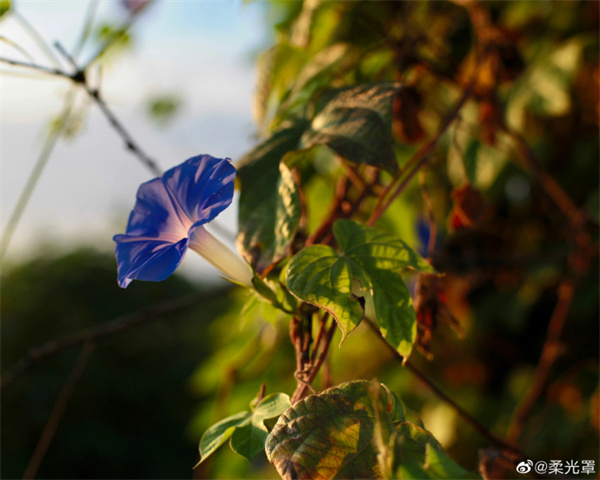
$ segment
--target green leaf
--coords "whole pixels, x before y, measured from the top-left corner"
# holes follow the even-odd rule
[[[390,234],[373,227],[366,226],[355,221],[342,219],[335,222],[333,228],[334,234],[342,250],[362,265],[375,264],[377,268],[398,270],[406,268],[410,268],[416,271],[428,273],[436,273],[432,266],[420,255],[402,240]]]
[[[451,459],[446,455],[441,447],[437,447],[433,444],[427,443],[425,447],[425,462],[414,461],[401,464],[396,472],[395,478],[405,480],[420,480],[424,479],[439,480],[480,479],[481,477],[475,473],[466,470]]]
[[[252,417],[252,422],[262,427],[263,429],[265,420],[271,419],[279,416],[291,406],[290,399],[288,395],[281,393],[274,393],[266,396],[259,404],[254,411]]]
[[[250,416],[250,412],[241,412],[239,413],[224,419],[211,426],[203,435],[200,442],[199,449],[201,458],[199,464],[201,463],[219,448],[223,443],[229,439],[239,425],[242,425]]]
[[[282,414],[267,440],[266,449],[267,457],[284,480],[291,479],[380,478],[384,475],[378,461],[378,452],[375,442],[375,426],[377,417],[385,429],[384,435],[389,436],[400,425],[405,423],[404,408],[400,399],[386,388],[381,388],[374,392],[370,381],[354,381],[327,390],[317,395],[311,395],[298,402]]]
[[[244,423],[236,428],[230,440],[230,445],[233,451],[245,457],[250,461],[265,448],[265,443],[268,435],[267,431],[256,427],[249,417]]]
[[[429,431],[426,430],[421,426],[408,421],[399,425],[396,431],[391,435],[389,444],[390,444],[393,456],[392,463],[392,471],[395,472],[403,465],[409,462],[416,462],[419,464],[423,463],[426,454],[427,446],[430,445],[437,449],[442,450],[442,447]]]
[[[265,442],[269,432],[265,424],[267,420],[279,417],[284,411],[290,407],[290,400],[288,395],[281,393],[267,395],[255,408],[252,413],[245,411],[226,418],[211,426],[204,434],[201,440],[199,449],[201,457],[200,464],[229,439],[231,448],[249,460],[265,449]]]
[[[434,269],[416,252],[400,239],[371,227],[364,226],[351,220],[337,220],[332,229],[342,253],[337,252],[328,246],[316,245],[305,248],[291,260],[287,273],[287,283],[291,292],[302,300],[324,309],[333,315],[342,331],[342,341],[361,322],[364,312],[356,295],[372,296],[376,321],[384,338],[404,357],[409,355],[416,337],[416,318],[410,294],[399,272],[407,267],[422,272],[435,273]]]
[[[362,320],[364,312],[357,298],[352,296],[352,273],[349,261],[330,247],[322,245],[314,245],[304,249],[295,256],[290,263],[287,273],[287,281],[288,287],[292,293],[302,300],[325,310],[334,316],[342,332],[342,344],[346,337]]]
[[[320,103],[309,130],[302,137],[302,147],[310,147],[317,144],[325,144],[341,156],[351,162],[369,164],[386,170],[393,174],[399,173],[393,147],[394,141],[391,129],[392,123],[392,104],[395,95],[400,88],[399,84],[383,83],[331,90]]]
[[[267,282],[258,275],[254,275],[252,279],[252,283],[256,292],[263,298],[270,302],[271,304],[275,304],[278,301],[276,292],[267,284]]]
[[[300,204],[297,188],[287,167],[281,163],[282,157],[289,151],[296,149],[304,128],[300,125],[278,131],[270,138],[259,145],[241,160],[238,170],[238,175],[241,182],[241,193],[239,211],[239,219],[240,233],[238,237],[238,245],[243,254],[252,259],[255,269],[260,272],[270,264],[286,256],[287,249],[296,231],[300,217]]]
[[[254,99],[254,114],[258,123],[268,122],[273,110],[278,106],[284,94],[297,75],[308,55],[305,49],[281,42],[262,53],[257,60],[257,78]]]
[[[267,395],[246,420],[236,428],[231,437],[230,444],[231,448],[237,453],[242,455],[250,460],[265,449],[265,443],[269,432],[264,422],[269,419],[278,417],[291,406],[289,396],[282,393]]]
[[[408,420],[406,416],[407,411],[399,397],[380,383],[361,380],[347,383],[301,400],[282,413],[267,439],[265,448],[267,457],[284,480],[364,478],[450,479],[479,478],[453,462],[430,432]]]
[[[346,71],[352,70],[358,61],[358,57],[350,44],[338,43],[323,49],[313,56],[292,80],[292,86],[282,103],[277,114],[280,119],[287,118],[299,112],[301,116],[308,103],[318,91],[328,87],[331,83],[334,77],[339,77]]]
[[[383,336],[402,356],[408,357],[416,337],[416,318],[410,294],[400,274],[400,270],[409,267],[422,272],[435,273],[434,269],[420,255],[401,240],[391,235],[349,220],[338,220],[333,227],[334,234],[341,249],[350,260],[354,277],[373,298],[376,320]]]

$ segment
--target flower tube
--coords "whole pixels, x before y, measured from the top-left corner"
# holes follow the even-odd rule
[[[118,267],[118,284],[125,289],[132,280],[161,281],[171,275],[180,264],[188,248],[194,250],[224,274],[231,281],[250,287],[253,274],[251,269],[245,261],[209,233],[204,226],[231,204],[236,173],[235,169],[228,159],[220,159],[207,155],[198,155],[165,172],[162,176],[141,185],[138,190],[135,204],[130,216],[125,234],[118,234],[113,237]]]

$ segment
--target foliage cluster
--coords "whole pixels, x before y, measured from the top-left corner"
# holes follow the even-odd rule
[[[517,464],[528,459],[598,459],[598,292],[597,288],[598,194],[598,3],[589,2],[350,2],[272,2],[277,42],[259,57],[255,113],[262,139],[237,165],[240,195],[238,249],[254,268],[253,289],[229,291],[228,305],[203,336],[208,356],[191,378],[192,388],[202,397],[216,393],[216,403],[202,402],[189,429],[200,439],[200,461],[195,471],[200,477],[362,478],[513,478]]]

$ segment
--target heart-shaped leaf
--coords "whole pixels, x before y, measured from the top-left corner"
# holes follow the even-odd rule
[[[363,310],[356,295],[372,296],[376,321],[384,338],[404,357],[409,355],[416,337],[416,318],[410,294],[400,274],[405,267],[419,271],[435,273],[434,269],[420,255],[401,240],[391,235],[349,220],[337,220],[334,225],[333,231],[341,250],[341,254],[327,246],[319,245],[309,246],[297,254],[290,262],[287,273],[287,283],[291,292],[302,300],[324,309],[334,316],[342,331],[342,341],[360,322],[363,316]],[[353,288],[353,282],[362,288]]]
[[[268,458],[283,479],[316,480],[346,479],[407,478],[449,479],[456,478],[478,478],[453,462],[430,432],[408,420],[406,416],[407,411],[398,396],[376,381],[354,381],[327,390],[317,395],[308,396],[291,407],[282,414],[267,439],[265,450]]]
[[[318,395],[312,395],[298,402],[282,414],[267,440],[266,451],[269,461],[273,463],[283,479],[381,478],[382,474],[377,457],[378,452],[373,442],[375,426],[375,408],[372,401],[373,397],[367,381],[355,381],[325,391]],[[396,424],[404,420],[404,411],[401,401],[386,389],[381,389],[378,397],[380,410],[391,424]]]
[[[302,146],[308,147],[318,144],[325,144],[350,162],[367,164],[382,168],[393,174],[399,172],[393,149],[394,141],[392,133],[392,106],[394,97],[400,88],[400,84],[380,83],[339,89],[328,92],[319,103],[317,113],[312,120],[310,128],[302,137]]]
[[[317,306],[331,313],[335,318],[342,332],[342,343],[345,338],[362,320],[364,312],[357,298],[352,296],[352,274],[348,259],[339,254],[330,247],[322,245],[315,245],[304,249],[295,256],[289,266],[287,273],[287,281],[288,287],[292,293],[302,300]]]

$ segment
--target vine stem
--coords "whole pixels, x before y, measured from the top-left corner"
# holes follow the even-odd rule
[[[435,136],[428,142],[421,147],[409,160],[403,170],[407,172],[405,176],[399,175],[397,179],[389,184],[380,195],[377,203],[372,213],[367,222],[367,225],[373,225],[404,190],[414,176],[429,160],[433,154],[438,143],[442,136],[457,117],[460,111],[472,94],[475,80],[478,77],[474,74],[468,86],[464,89],[462,94],[451,110],[444,118]],[[412,164],[414,166],[411,171]]]
[[[349,180],[346,175],[342,175],[339,179],[336,188],[336,194],[327,216],[320,226],[309,236],[305,243],[305,246],[313,245],[323,238],[331,227],[333,223],[338,217],[339,210],[347,195],[349,187]]]
[[[401,363],[432,391],[435,395],[454,409],[462,419],[481,435],[496,445],[516,456],[519,459],[525,458],[525,454],[516,447],[507,443],[492,433],[485,427],[464,410],[440,388],[434,383],[409,360],[400,355],[394,347],[387,342],[381,334],[378,327],[371,321],[365,318],[363,319],[375,334],[393,355],[395,359]]]
[[[517,443],[520,439],[526,420],[530,415],[536,402],[541,395],[548,380],[553,365],[561,353],[560,340],[574,297],[576,287],[579,281],[589,268],[592,254],[597,254],[597,249],[592,253],[589,235],[585,232],[586,215],[578,208],[556,180],[547,172],[532,150],[523,136],[502,123],[501,128],[516,143],[516,151],[521,160],[530,171],[543,190],[562,214],[570,227],[566,233],[567,238],[572,247],[568,264],[568,271],[557,288],[557,295],[558,299],[551,317],[539,360],[532,381],[517,406],[508,429],[507,440],[512,443]]]
[[[91,342],[86,342],[83,346],[79,355],[76,360],[70,373],[58,396],[51,413],[39,439],[33,454],[23,476],[24,479],[33,479],[36,475],[65,412],[69,398],[71,397],[88,364],[92,354],[95,348],[95,344]]]
[[[561,212],[573,230],[571,233],[577,233],[581,231],[585,224],[586,218],[573,202],[569,196],[560,185],[545,169],[542,164],[537,158],[523,136],[503,123],[500,127],[515,143],[516,147],[516,152],[519,156],[524,164],[528,167],[546,194],[554,203]]]
[[[311,360],[313,362],[306,378],[301,378],[302,370],[296,370],[296,377],[298,381],[298,387],[292,396],[291,403],[294,404],[305,396],[307,390],[314,390],[311,385],[326,359],[329,349],[337,324],[333,318],[325,334],[323,333],[329,315],[325,314],[321,321],[321,326],[314,345]],[[300,363],[298,369],[300,369],[304,366]],[[297,345],[296,349],[298,353]]]
[[[574,278],[565,278],[558,288],[558,300],[551,318],[539,362],[535,371],[533,379],[527,391],[517,406],[510,424],[506,438],[509,443],[518,443],[526,420],[529,416],[546,383],[553,365],[561,352],[560,339],[574,296],[576,282]]]

